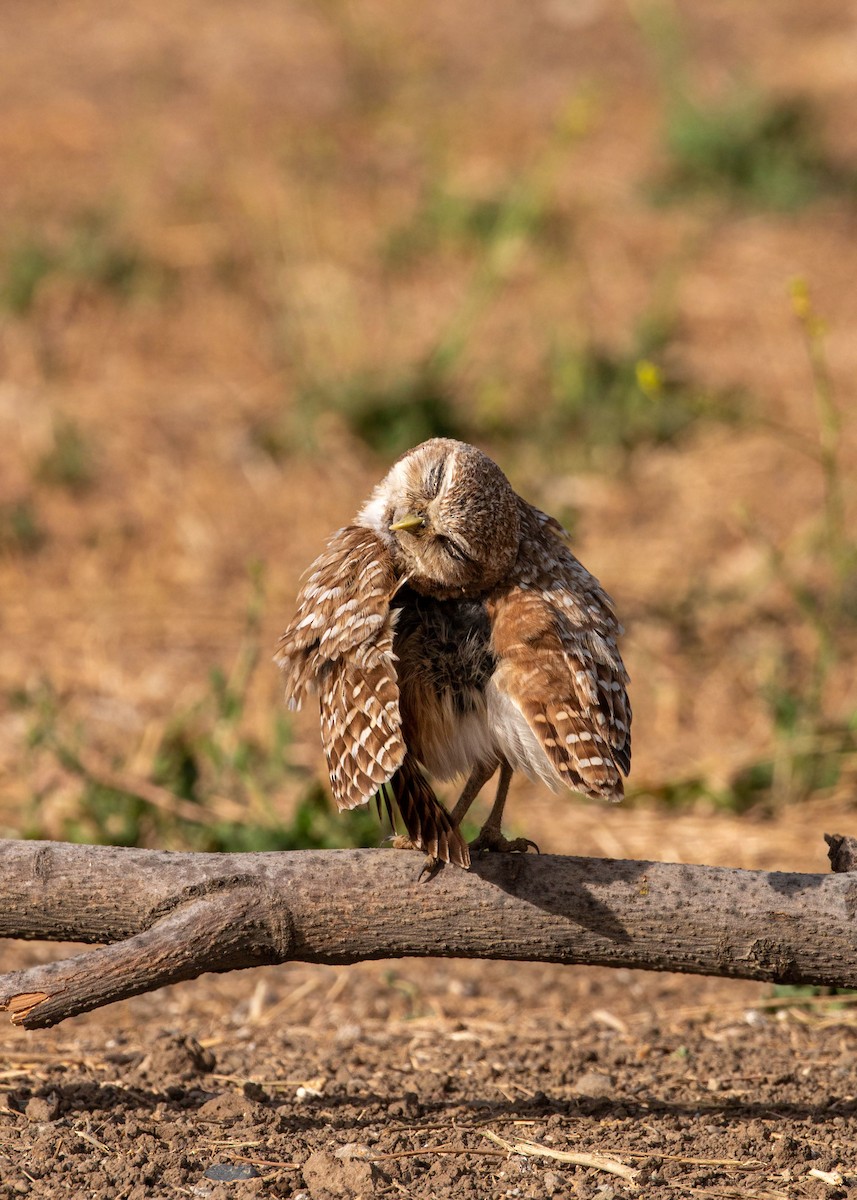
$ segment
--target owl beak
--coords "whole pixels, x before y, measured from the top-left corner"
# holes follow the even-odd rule
[[[389,531],[405,531],[412,532],[417,529],[424,527],[426,522],[424,518],[412,513],[408,513],[393,523],[389,527]]]

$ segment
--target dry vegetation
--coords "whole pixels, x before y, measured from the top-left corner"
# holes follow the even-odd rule
[[[856,337],[857,317],[857,25],[845,0],[701,6],[573,0],[475,5],[329,0],[322,3],[37,4],[8,0],[0,24],[4,67],[0,77],[0,822],[4,834],[177,847],[246,849],[376,842],[374,820],[331,817],[324,801],[314,714],[286,720],[270,655],[305,565],[401,448],[437,431],[467,436],[495,455],[520,491],[573,527],[580,554],[613,594],[625,619],[636,719],[631,802],[609,813],[516,785],[509,819],[546,849],[822,870],[824,823],[849,833],[857,767]],[[634,1150],[678,1149],[646,1195],[836,1195],[811,1169],[857,1171],[857,1150],[825,1126],[825,1158],[773,1157],[775,1140],[796,1139],[856,1094],[851,1014],[742,1022],[760,989],[712,986],[710,1015],[679,1017],[701,986],[645,979],[469,966],[271,972],[270,983],[201,981],[164,1001],[137,1002],[36,1042],[11,1041],[5,1078],[18,1096],[2,1119],[3,1191],[104,1196],[202,1194],[199,1104],[248,1080],[279,1080],[257,1095],[256,1134],[217,1145],[271,1161],[265,1183],[227,1185],[280,1197],[323,1186],[279,1164],[377,1133],[386,1154],[414,1149],[392,1136],[404,1124],[421,1145],[440,1145],[489,1102],[493,1133],[512,1141],[549,1134],[561,1150]],[[403,1195],[631,1195],[629,1180],[543,1159],[511,1178],[504,1148],[466,1134],[471,1156],[437,1156],[342,1187]],[[189,1086],[178,1067],[141,1068],[144,1043],[165,1027],[213,1040],[223,1075]],[[106,1169],[172,1107],[188,1144],[150,1178]],[[704,1063],[681,1088],[653,1070],[634,1102],[644,1063],[682,1064],[681,1048]],[[434,1089],[428,1056],[457,1047],[448,1104]],[[273,1101],[317,1069],[332,1105],[308,1092],[287,1112]],[[575,1081],[592,1068],[608,1073],[613,1090],[584,1103]],[[50,1116],[17,1113],[47,1094],[61,1096]],[[754,1083],[722,1081],[757,1052]],[[687,1165],[692,1157],[745,1163],[716,1171]],[[644,1145],[641,1104],[663,1138]],[[320,1060],[340,1034],[339,1068]],[[814,1070],[764,1066],[802,1056]],[[389,1062],[415,1079],[385,1084]],[[49,950],[9,951],[10,966]]]

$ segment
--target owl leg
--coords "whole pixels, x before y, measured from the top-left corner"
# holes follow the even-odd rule
[[[480,791],[497,770],[497,763],[490,766],[483,764],[476,765],[467,780],[460,798],[450,816],[454,828],[458,829],[461,823]]]
[[[513,772],[508,763],[504,760],[501,765],[496,797],[493,807],[478,836],[470,845],[471,851],[478,853],[487,851],[508,852],[525,852],[531,847],[540,852],[535,842],[525,838],[507,839],[503,834],[501,828],[502,817]]]

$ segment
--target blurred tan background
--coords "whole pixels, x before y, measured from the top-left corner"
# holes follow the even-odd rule
[[[4,834],[205,848],[256,848],[377,842],[375,819],[329,815],[315,712],[286,719],[271,655],[305,567],[402,450],[436,432],[472,440],[495,456],[520,492],[570,526],[578,554],[615,598],[627,629],[624,648],[633,682],[635,759],[628,806],[608,811],[517,782],[508,818],[546,850],[821,865],[823,846],[805,843],[830,812],[846,823],[854,795],[857,734],[854,380],[857,374],[857,9],[848,1],[688,4],[571,0],[475,5],[389,2],[100,4],[7,0],[0,23],[0,739],[0,825]],[[739,834],[716,814],[749,812]]]

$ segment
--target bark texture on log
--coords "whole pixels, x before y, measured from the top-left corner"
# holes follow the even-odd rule
[[[857,876],[847,873],[857,856],[854,839],[828,837],[834,875],[750,871],[643,861],[490,854],[475,861],[470,872],[448,866],[427,879],[422,855],[388,850],[309,851],[257,854],[197,854],[31,842],[0,841],[0,937],[87,942],[101,947],[66,960],[0,976],[0,1004],[18,1024],[37,1029],[113,1001],[204,973],[289,961],[343,964],[378,958],[433,956],[542,961],[650,969],[794,983],[857,987]]]

